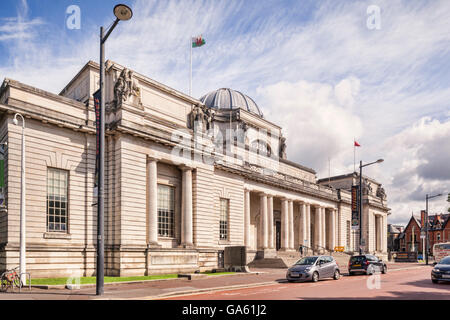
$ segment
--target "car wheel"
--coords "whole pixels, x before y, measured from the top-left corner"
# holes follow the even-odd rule
[[[386,274],[387,272],[387,266],[383,266],[382,273],[382,274]]]
[[[352,276],[356,273],[353,272],[349,272],[349,276]]]
[[[334,280],[338,280],[340,278],[340,274],[339,270],[335,270],[334,275]]]
[[[438,280],[436,280],[432,279],[432,283],[437,284],[438,282]]]
[[[314,272],[312,276],[312,280],[313,282],[317,282],[319,280],[319,276],[318,272]]]

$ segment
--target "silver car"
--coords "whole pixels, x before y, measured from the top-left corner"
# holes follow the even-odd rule
[[[302,258],[298,261],[291,267],[287,271],[286,275],[286,279],[290,282],[297,281],[310,281],[316,282],[320,279],[327,278],[333,278],[337,281],[340,277],[340,271],[338,266],[335,260],[332,256],[320,255],[322,256],[310,256]]]

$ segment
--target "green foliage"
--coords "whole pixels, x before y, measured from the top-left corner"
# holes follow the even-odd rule
[[[155,275],[145,276],[123,277],[104,277],[104,283],[121,282],[134,281],[151,280],[155,280],[175,278],[179,276],[176,274],[168,274],[164,275]],[[63,277],[59,278],[47,278],[31,279],[31,285],[66,285],[69,278],[67,277]],[[96,284],[96,277],[80,277],[80,284]],[[75,281],[71,282],[74,284]]]

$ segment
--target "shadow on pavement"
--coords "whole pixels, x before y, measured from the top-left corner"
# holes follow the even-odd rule
[[[430,279],[414,281],[402,283],[402,285],[419,286],[417,287],[426,288],[439,289],[441,288],[446,289],[450,289],[450,282],[441,281],[436,284],[432,283],[431,278]]]
[[[332,298],[316,297],[297,297],[297,299],[302,300],[450,300],[450,295],[444,292],[442,293],[429,292],[417,291],[412,292],[396,291],[391,291],[387,292],[392,296],[382,296],[360,297],[336,297]]]

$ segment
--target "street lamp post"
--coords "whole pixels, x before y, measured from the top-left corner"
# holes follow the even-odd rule
[[[26,263],[26,221],[25,198],[25,186],[26,188],[25,179],[25,122],[24,118],[21,114],[17,113],[14,115],[13,123],[18,126],[18,117],[20,117],[22,121],[22,147],[21,154],[22,152],[21,161],[21,195],[20,202],[21,206],[20,213],[20,245],[19,268],[19,272],[21,279],[21,283],[25,283]]]
[[[133,14],[131,9],[127,6],[123,4],[119,4],[114,7],[114,13],[116,19],[110,28],[105,32],[103,27],[100,28],[100,111],[99,140],[98,151],[99,149],[98,182],[97,215],[97,254],[96,277],[96,295],[103,295],[104,291],[104,157],[105,135],[105,92],[104,88],[105,74],[105,43],[109,36],[113,30],[121,20],[130,20]]]
[[[360,242],[359,249],[359,254],[362,255],[362,226],[363,228],[362,221],[363,205],[362,178],[362,168],[376,163],[380,163],[384,161],[383,159],[377,159],[379,160],[363,165],[361,160],[360,162],[360,166],[359,183],[359,225],[360,223],[359,232],[359,244]]]
[[[428,200],[437,197],[442,196],[442,194],[436,194],[438,195],[429,196],[427,193],[426,195],[426,215],[425,222],[426,240],[425,256],[426,258],[426,265],[428,265],[429,257],[429,253],[428,255],[429,249],[429,245],[428,220]]]

